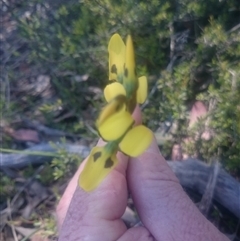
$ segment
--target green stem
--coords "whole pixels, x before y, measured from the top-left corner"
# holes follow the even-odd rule
[[[105,147],[109,152],[113,153],[117,151],[118,150],[118,146],[119,142],[117,141],[111,141],[107,143]]]
[[[33,151],[28,151],[16,150],[1,148],[0,147],[0,152],[10,153],[23,154],[30,155],[47,156],[54,157],[59,156],[58,154],[50,152]]]

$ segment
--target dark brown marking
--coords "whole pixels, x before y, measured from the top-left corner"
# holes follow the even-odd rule
[[[101,154],[101,152],[96,152],[95,154],[94,152],[93,159],[94,163],[96,160],[100,158]]]
[[[117,68],[115,64],[114,63],[111,67],[111,73],[113,73],[117,74]]]
[[[105,168],[111,168],[113,166],[114,162],[112,161],[110,157],[106,160],[104,167]]]
[[[122,105],[123,104],[119,103],[116,105],[115,111],[117,112],[121,109]]]
[[[127,79],[128,75],[128,70],[129,69],[125,68],[124,73],[124,74]]]

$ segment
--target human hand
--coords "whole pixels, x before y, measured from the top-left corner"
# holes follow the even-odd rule
[[[159,151],[156,141],[154,139],[151,145],[141,156],[134,158],[129,158],[121,153],[118,154],[119,165],[108,175],[97,189],[91,192],[87,193],[77,186],[78,177],[86,160],[82,164],[79,169],[70,182],[57,208],[58,219],[60,234],[59,241],[64,240],[113,241],[113,240],[122,241],[148,241],[152,240],[167,241],[225,241],[229,240],[215,228],[198,210],[194,204],[185,193],[179,183],[177,178],[169,167]],[[127,229],[124,223],[121,219],[127,205],[127,196],[129,190],[140,218],[144,226]],[[140,110],[137,108],[133,114],[137,123],[141,123],[141,117]],[[97,145],[103,145],[102,140]]]

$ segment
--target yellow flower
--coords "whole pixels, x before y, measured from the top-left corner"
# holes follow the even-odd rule
[[[147,93],[148,89],[147,79],[146,76],[142,76],[138,78],[138,82],[137,97],[137,103],[142,104],[144,103],[147,97]]]
[[[109,150],[106,145],[105,147],[94,147],[91,152],[80,176],[78,182],[80,187],[84,189],[86,191],[91,191],[95,189],[117,164],[116,151],[117,150]]]
[[[138,88],[138,81],[136,76],[135,59],[134,49],[132,39],[130,35],[128,35],[127,38],[126,45],[126,49],[124,71],[124,75],[123,84],[125,88],[127,97],[131,97],[136,91]]]
[[[119,147],[122,152],[132,157],[136,157],[142,154],[150,144],[152,140],[153,136],[152,132],[142,124],[131,129],[124,135],[120,141],[112,142],[107,143],[104,147],[94,147],[91,152],[86,163],[82,172],[79,178],[79,186],[88,192],[93,190],[98,187],[98,186],[103,180],[111,171],[116,165],[118,161],[116,155],[118,148]]]
[[[120,150],[124,153],[132,157],[136,157],[142,154],[148,147],[151,143],[152,142],[153,134],[150,129],[149,129],[143,125],[138,125],[129,130],[124,136],[120,142],[119,145]]]
[[[117,96],[106,105],[101,112],[96,123],[97,128],[100,135],[104,140],[109,142],[103,147],[95,147],[91,152],[83,171],[80,176],[79,181],[79,185],[86,191],[91,191],[95,189],[109,173],[117,163],[116,153],[119,148],[124,153],[132,157],[136,157],[142,154],[151,143],[153,136],[152,132],[146,127],[142,125],[134,126],[134,120],[130,113],[126,109],[125,101],[127,97],[123,96]]]
[[[126,96],[126,91],[122,84],[121,84],[118,82],[114,82],[114,83],[107,85],[104,89],[104,95],[107,102],[111,101],[113,99],[117,96],[122,95]]]
[[[108,48],[109,54],[109,80],[113,80],[123,83],[123,79],[124,69],[125,60],[126,48],[124,43],[122,39],[119,34],[114,34],[111,38],[109,42]]]
[[[137,79],[135,72],[135,64],[133,44],[130,35],[127,39],[126,46],[118,34],[114,34],[110,40],[108,48],[109,52],[109,79],[117,81],[107,86],[104,90],[104,94],[107,101],[108,102],[101,112],[96,122],[96,126],[99,134],[107,143],[104,147],[94,147],[91,152],[79,179],[79,185],[86,191],[90,191],[94,190],[117,164],[116,154],[118,150],[132,157],[136,157],[142,154],[151,143],[153,136],[152,132],[146,127],[142,125],[134,126],[135,121],[134,120],[130,113],[135,109],[136,102],[143,103],[147,96],[147,80],[145,76],[143,76]]]
[[[97,127],[102,124],[102,122],[106,120],[106,119],[112,115],[125,110],[126,108],[126,97],[123,95],[119,95],[115,97],[102,109],[104,110],[101,111],[96,123]]]
[[[105,98],[108,102],[116,96],[121,95],[125,95],[129,101],[135,95],[135,102],[142,104],[146,100],[147,94],[147,79],[145,75],[139,78],[136,77],[135,58],[133,44],[131,36],[127,36],[126,47],[122,39],[118,34],[114,34],[110,39],[108,48],[109,54],[109,80],[113,81],[117,81],[106,86],[104,90],[104,94]]]
[[[106,110],[107,112],[108,107],[111,107],[112,102],[110,102],[100,115],[99,119],[102,119],[101,122],[97,121],[96,125],[99,133],[103,140],[108,141],[113,141],[117,140],[123,136],[133,125],[134,124],[134,120],[131,115],[130,113],[123,109],[119,111],[113,111],[113,113],[103,120],[102,115],[105,115]],[[113,108],[108,108],[111,109]]]
[[[148,134],[145,133],[150,129],[142,127],[138,129],[135,126],[134,129],[138,130],[143,133],[142,138],[137,132],[137,131],[131,132],[131,130],[135,122],[133,118],[130,113],[126,109],[125,103],[126,99],[124,95],[119,95],[113,99],[104,107],[99,116],[96,122],[96,126],[100,135],[104,141],[116,141],[120,142],[121,141],[125,143],[128,142],[130,143],[132,141],[138,144],[138,141],[142,139],[146,140],[147,144],[149,141]],[[126,151],[126,154],[131,155],[130,151]],[[125,144],[120,145],[125,147]],[[125,152],[126,147],[122,152]],[[147,136],[143,136],[146,134]]]

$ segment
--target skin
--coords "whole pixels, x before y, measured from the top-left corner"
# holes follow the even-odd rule
[[[86,159],[82,164],[70,182],[57,207],[57,215],[60,234],[59,241],[81,241],[97,241],[101,240],[108,241],[152,241],[154,240],[161,241],[229,241],[230,240],[217,230],[199,211],[183,190],[178,180],[162,156],[154,139],[148,149],[140,156],[136,158],[129,158],[121,153],[118,153],[119,164],[104,180],[98,188],[92,192],[88,193],[82,190],[77,184],[78,177],[82,170]],[[144,226],[127,229],[121,218],[125,210],[127,203],[127,194],[129,190],[132,194],[132,198],[141,220]],[[141,114],[139,108],[136,108],[133,114],[137,124],[141,122]],[[100,140],[98,145],[105,144]]]

